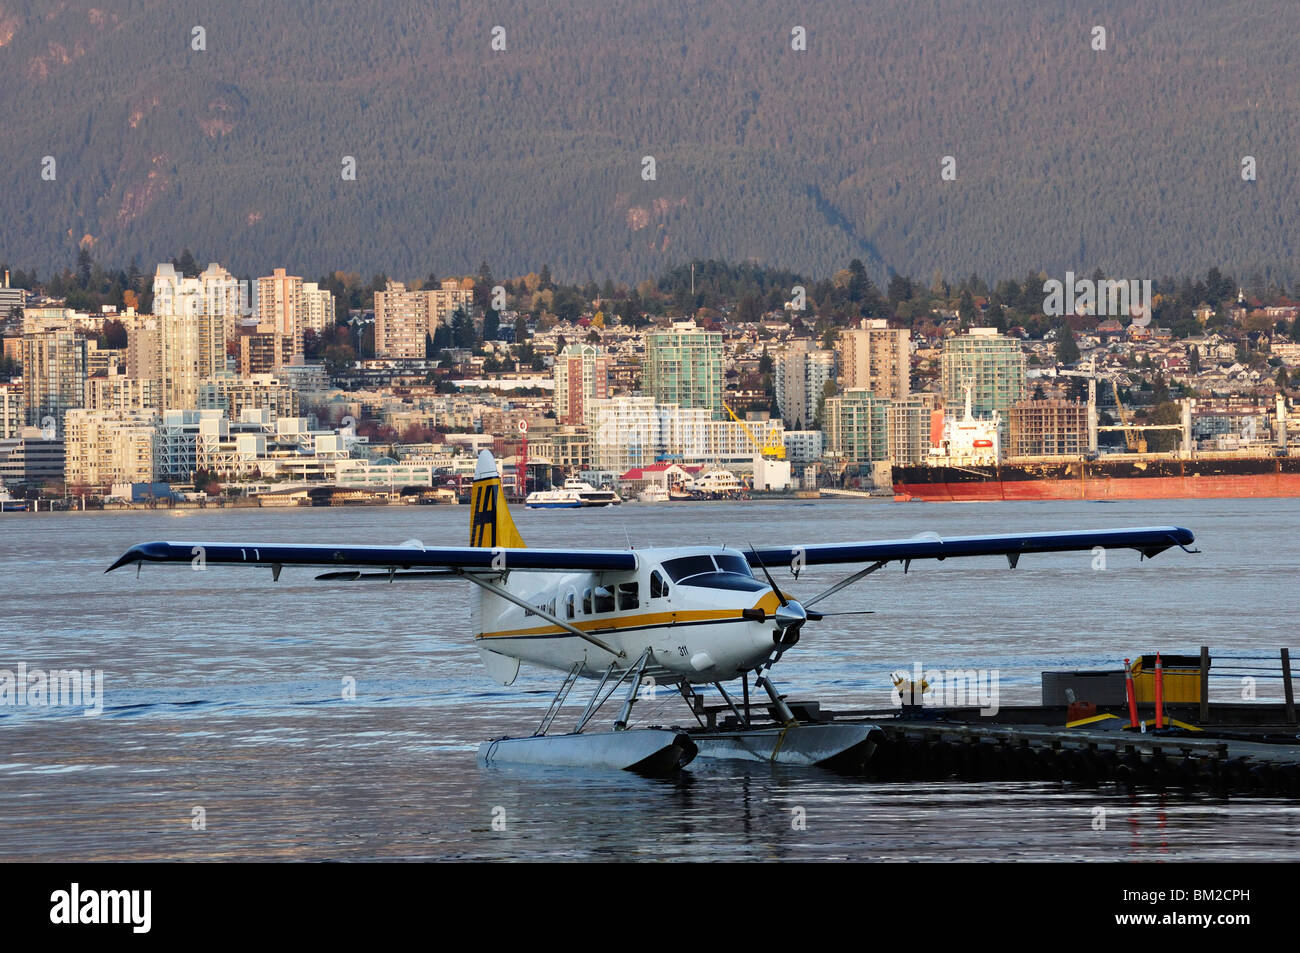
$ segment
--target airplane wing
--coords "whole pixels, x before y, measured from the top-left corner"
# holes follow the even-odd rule
[[[466,572],[499,573],[508,570],[550,571],[555,572],[632,570],[638,566],[636,553],[624,550],[572,550],[470,547],[376,546],[209,542],[147,542],[132,547],[111,565],[106,573],[127,565],[149,562],[182,562],[197,566],[217,564],[270,567],[278,574],[282,566],[328,567],[335,571],[324,578],[354,578],[360,569],[379,569],[387,572],[429,570],[421,575],[458,574]]]
[[[1186,547],[1195,541],[1191,530],[1173,526],[1159,526],[1066,532],[1043,532],[949,537],[927,534],[905,539],[834,543],[760,549],[746,554],[753,566],[787,563],[796,571],[806,565],[846,563],[869,563],[991,555],[1005,555],[1013,568],[1022,554],[1118,548],[1135,549],[1148,559],[1173,546]]]

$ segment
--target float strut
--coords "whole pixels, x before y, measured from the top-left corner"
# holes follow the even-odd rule
[[[786,724],[794,722],[794,716],[792,712],[778,693],[775,687],[766,674],[760,674],[756,680],[756,684],[763,688],[768,694],[776,711],[780,721]]]
[[[626,729],[632,708],[637,698],[642,678],[642,674],[649,655],[650,650],[647,648],[642,654],[631,673],[631,677],[628,691],[618,718],[614,725],[614,730],[618,731]]]

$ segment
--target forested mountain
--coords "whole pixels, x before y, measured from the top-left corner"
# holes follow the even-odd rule
[[[1136,276],[1201,272],[1211,265],[1289,280],[1299,276],[1300,5],[1293,0],[1002,0],[909,0],[733,3],[548,1],[283,0],[257,5],[221,0],[0,0],[0,258],[44,269],[67,264],[85,239],[100,260],[164,260],[185,245],[244,274],[281,264],[307,276],[343,264],[364,273],[468,273],[486,258],[499,273],[521,273],[545,261],[565,280],[616,277],[633,283],[694,257],[757,261],[820,275],[858,257],[874,273],[1005,276],[1040,269]],[[1245,155],[1256,159],[1258,181],[1241,180]],[[940,180],[943,156],[955,158],[956,181]],[[806,28],[807,51],[792,50],[793,27]],[[341,178],[344,156],[356,157],[356,181]],[[1093,26],[1106,27],[1106,51],[1093,50]],[[504,27],[505,51],[491,50],[494,26]],[[42,179],[43,156],[55,158],[55,180]],[[656,179],[643,179],[643,156],[654,156]]]

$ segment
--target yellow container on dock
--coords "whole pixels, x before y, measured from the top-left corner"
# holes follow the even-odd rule
[[[1199,656],[1162,656],[1163,692],[1163,702],[1167,704],[1199,704],[1201,700],[1201,677]],[[1134,660],[1131,666],[1137,702],[1153,703],[1155,699],[1155,655],[1145,655]]]

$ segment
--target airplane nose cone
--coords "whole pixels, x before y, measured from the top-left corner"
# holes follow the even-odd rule
[[[807,621],[807,613],[800,603],[790,598],[785,605],[778,608],[775,614],[774,619],[778,627],[782,630],[797,628]]]

